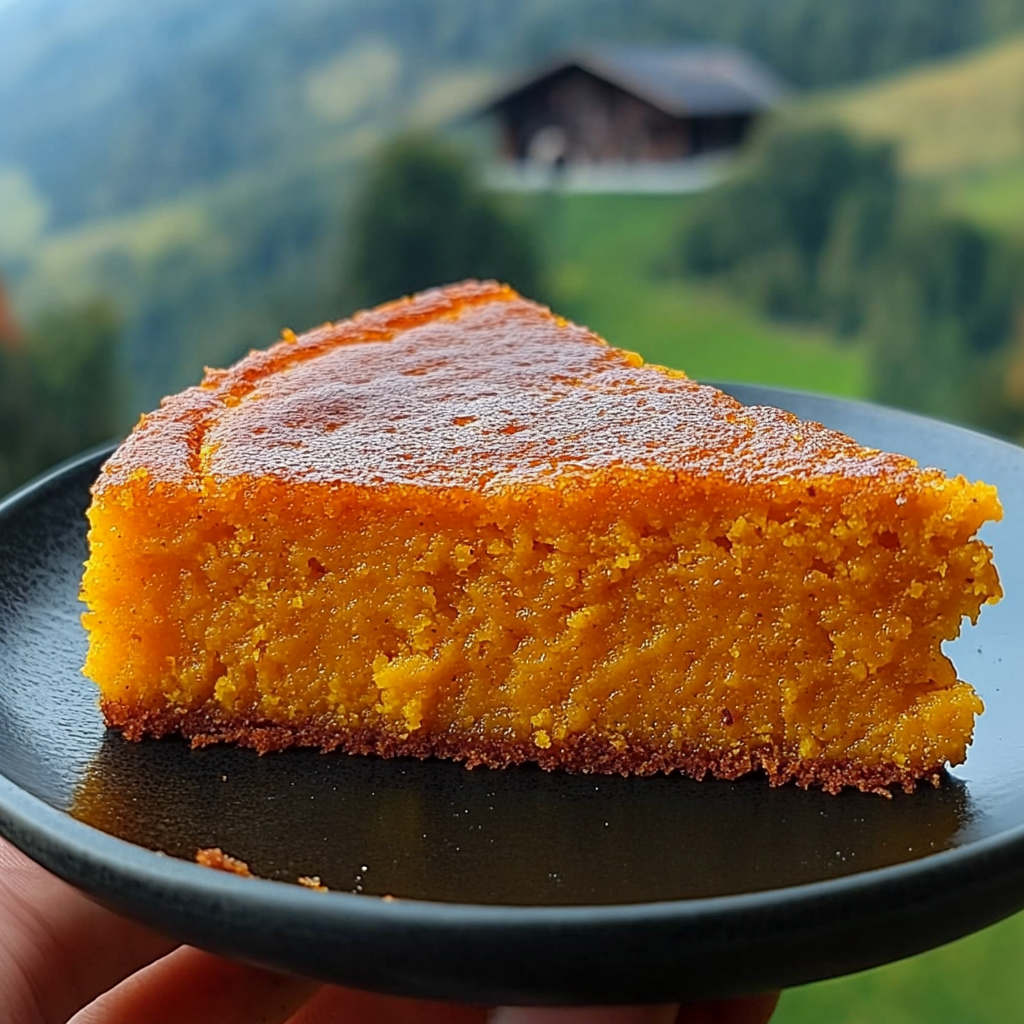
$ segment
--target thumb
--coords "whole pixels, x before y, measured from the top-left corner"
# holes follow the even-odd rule
[[[522,1007],[505,1007],[494,1010],[488,1019],[488,1024],[674,1024],[679,1010],[678,1005],[635,1007],[579,1007],[555,1009],[545,1009]]]
[[[778,992],[764,995],[711,1003],[689,1004],[683,1007],[672,1005],[633,1007],[608,1007],[548,1009],[520,1008],[497,1008],[488,1019],[488,1024],[768,1024],[778,1001]]]

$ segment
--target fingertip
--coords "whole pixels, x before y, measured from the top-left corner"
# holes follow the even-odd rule
[[[282,1024],[290,1019],[312,998],[320,987],[318,983],[226,960],[190,947],[180,947],[171,954],[141,970],[102,996],[80,1013],[72,1024],[180,1024]]]
[[[296,1016],[288,1020],[288,1024],[378,1024],[385,1022],[389,1024],[485,1024],[488,1012],[481,1007],[458,1004],[448,1004],[390,996],[326,985]]]

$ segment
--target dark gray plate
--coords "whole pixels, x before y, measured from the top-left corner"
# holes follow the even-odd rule
[[[92,686],[80,673],[86,645],[76,593],[86,550],[84,508],[103,453],[84,456],[27,487],[0,506],[0,830],[39,862],[115,909],[197,946],[340,983],[400,994],[477,1002],[599,1003],[721,996],[791,985],[868,967],[930,948],[1024,907],[1024,694],[1017,681],[1024,609],[1024,450],[965,430],[862,404],[739,385],[727,388],[744,402],[775,404],[846,431],[865,444],[906,452],[926,463],[999,485],[1006,521],[987,529],[1008,596],[950,648],[962,676],[975,683],[987,703],[969,759],[939,788],[893,798],[769,789],[763,778],[699,783],[676,777],[629,779],[548,774],[532,769],[469,772],[450,763],[378,760],[300,751],[263,757],[231,747],[194,752],[177,739],[131,745],[102,727]],[[190,864],[198,847],[221,846],[268,880],[245,880]],[[333,891],[324,895],[293,884],[299,875],[319,875]]]

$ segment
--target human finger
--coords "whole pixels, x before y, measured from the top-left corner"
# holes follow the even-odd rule
[[[332,986],[326,986],[290,1020],[289,1024],[404,1024],[486,1024],[487,1009],[465,1005],[397,998]]]
[[[9,844],[0,839],[0,1005],[4,1010],[4,1024],[64,1024],[75,1012],[143,966],[166,954],[176,943],[114,915],[34,863]]]
[[[181,947],[159,961],[141,970],[95,1001],[74,1017],[72,1024],[182,1024],[282,1024],[316,993],[317,983],[222,959],[193,948]]]
[[[694,1004],[638,1007],[578,1008],[558,1009],[502,1008],[494,1011],[487,1024],[768,1024],[779,999],[777,992],[748,998]]]
[[[487,1024],[674,1024],[679,1008],[678,1004],[634,1007],[580,1007],[549,1009],[545,1008],[505,1007],[494,1010]]]
[[[677,1024],[768,1024],[779,1001],[779,993],[768,993],[756,996],[737,999],[685,1005],[680,1009],[677,1019]]]

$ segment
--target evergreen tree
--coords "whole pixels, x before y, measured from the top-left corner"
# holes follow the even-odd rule
[[[904,217],[896,233],[891,250],[866,299],[869,308],[866,332],[872,350],[872,395],[884,402],[930,414],[972,423],[1003,432],[1015,432],[1018,414],[1012,396],[1002,382],[1004,366],[1011,353],[1020,299],[1021,258],[1005,242],[966,222],[933,214],[923,217]]]
[[[774,317],[824,322],[844,333],[854,333],[861,325],[862,313],[858,303],[864,278],[886,247],[897,200],[898,182],[893,149],[890,145],[860,141],[836,126],[783,126],[771,129],[756,143],[745,170],[738,177],[708,195],[685,229],[681,241],[682,265],[693,274],[723,277],[735,290]]]
[[[23,345],[0,348],[0,492],[7,491],[57,462],[91,446],[114,437],[122,426],[117,355],[119,324],[113,308],[105,302],[92,302],[79,307],[49,311],[33,325]]]
[[[37,413],[36,432],[40,466],[52,463],[98,443],[112,439],[121,426],[121,407],[117,361],[119,322],[114,306],[104,301],[94,301],[77,307],[48,311],[33,325],[28,342],[30,388]]]
[[[468,158],[457,150],[430,138],[412,136],[399,139],[384,148],[369,166],[361,193],[355,198],[348,237],[344,288],[346,301],[355,306],[367,306],[416,291],[470,277],[499,279],[530,295],[537,294],[539,282],[539,245],[526,220],[513,214],[499,198],[482,187]]]

